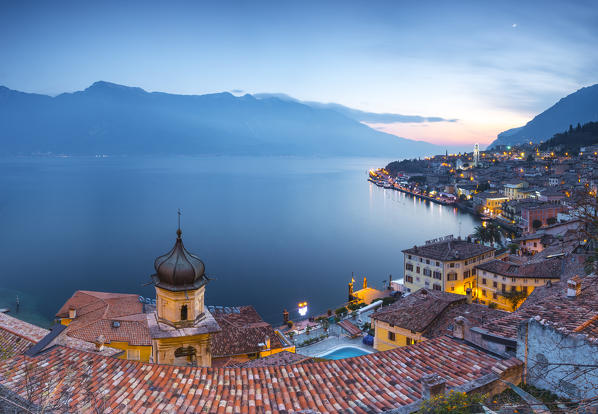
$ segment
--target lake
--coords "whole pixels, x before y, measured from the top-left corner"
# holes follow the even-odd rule
[[[357,287],[366,275],[371,286],[381,288],[391,273],[395,279],[403,274],[403,257],[401,250],[440,236],[471,233],[478,220],[451,208],[417,200],[396,191],[381,189],[366,181],[366,170],[383,166],[390,160],[354,158],[228,157],[114,158],[77,157],[63,158],[26,157],[0,159],[0,223],[2,230],[0,241],[0,307],[15,308],[15,296],[19,296],[21,304],[17,317],[48,326],[59,307],[78,289],[134,293],[148,297],[154,297],[153,287],[148,285],[155,258],[170,250],[176,238],[177,208],[181,208],[183,240],[187,249],[202,258],[211,281],[206,289],[206,304],[230,306],[252,304],[268,322],[281,323],[283,309],[289,309],[291,319],[297,318],[297,302],[308,301],[310,313],[323,312],[346,300],[348,283],[354,271]]]

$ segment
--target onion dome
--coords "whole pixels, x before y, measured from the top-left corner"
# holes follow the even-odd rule
[[[155,286],[171,291],[181,291],[198,289],[207,283],[208,279],[205,275],[205,266],[201,259],[187,251],[182,243],[181,232],[180,227],[177,231],[177,238],[174,247],[166,254],[157,258],[154,264],[156,274],[152,275],[152,279]]]

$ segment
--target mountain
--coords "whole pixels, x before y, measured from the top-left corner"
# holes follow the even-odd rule
[[[355,109],[336,103],[325,103],[310,101],[301,101],[288,95],[280,93],[261,93],[252,95],[258,99],[277,98],[283,100],[301,103],[319,109],[330,109],[357,121],[361,122],[376,123],[410,123],[433,122],[456,122],[456,119],[447,119],[440,117],[425,117],[417,115],[406,115],[390,113],[377,113],[367,112]]]
[[[178,95],[156,92],[100,81],[81,91],[61,94],[55,97],[19,92],[0,86],[0,154],[24,154],[41,153],[89,155],[94,154],[126,154],[130,155],[173,154],[289,155],[368,156],[395,158],[413,157],[445,152],[444,148],[428,143],[409,140],[374,130],[334,110],[315,107],[275,97],[256,99],[253,95],[235,96],[229,93],[219,93],[203,95]]]
[[[540,145],[540,150],[557,150],[560,148],[562,152],[578,152],[583,147],[590,146],[598,144],[598,122],[590,122],[583,125],[578,124],[575,128],[571,125],[569,129],[565,132],[559,133],[555,135],[549,140]]]
[[[570,125],[582,124],[593,121],[598,121],[598,84],[591,86],[582,88],[560,100],[554,105],[534,118],[524,126],[508,130],[498,134],[497,138],[490,146],[519,144],[531,141],[534,142],[546,141],[556,134],[567,130]]]

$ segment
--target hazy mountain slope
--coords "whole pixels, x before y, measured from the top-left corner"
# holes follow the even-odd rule
[[[428,143],[413,141],[376,131],[335,111],[276,98],[256,99],[250,95],[236,97],[228,93],[201,95],[176,95],[156,92],[149,93],[141,89],[104,82],[97,82],[83,91],[62,94],[55,97],[23,93],[4,88],[0,88],[0,154],[62,153],[73,154],[214,154],[281,155],[345,155],[358,156],[411,157],[443,152],[442,148]]]
[[[571,125],[583,124],[592,121],[598,121],[598,84],[578,90],[557,102],[557,103],[545,111],[535,117],[523,127],[515,128],[500,133],[497,138],[490,146],[518,144],[530,141],[537,142],[546,141],[556,134],[567,130]]]
[[[391,113],[375,113],[358,110],[335,103],[325,103],[310,101],[301,101],[288,95],[280,93],[260,93],[252,95],[258,99],[277,98],[289,101],[301,103],[316,108],[333,110],[360,122],[379,123],[409,123],[432,122],[455,122],[455,119],[447,119],[439,117],[425,117],[417,115],[406,115]]]

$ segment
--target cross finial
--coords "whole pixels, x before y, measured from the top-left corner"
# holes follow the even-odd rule
[[[177,212],[178,218],[178,225],[177,234],[178,238],[180,238],[182,233],[181,228],[180,222],[181,218],[181,212],[180,207]]]

